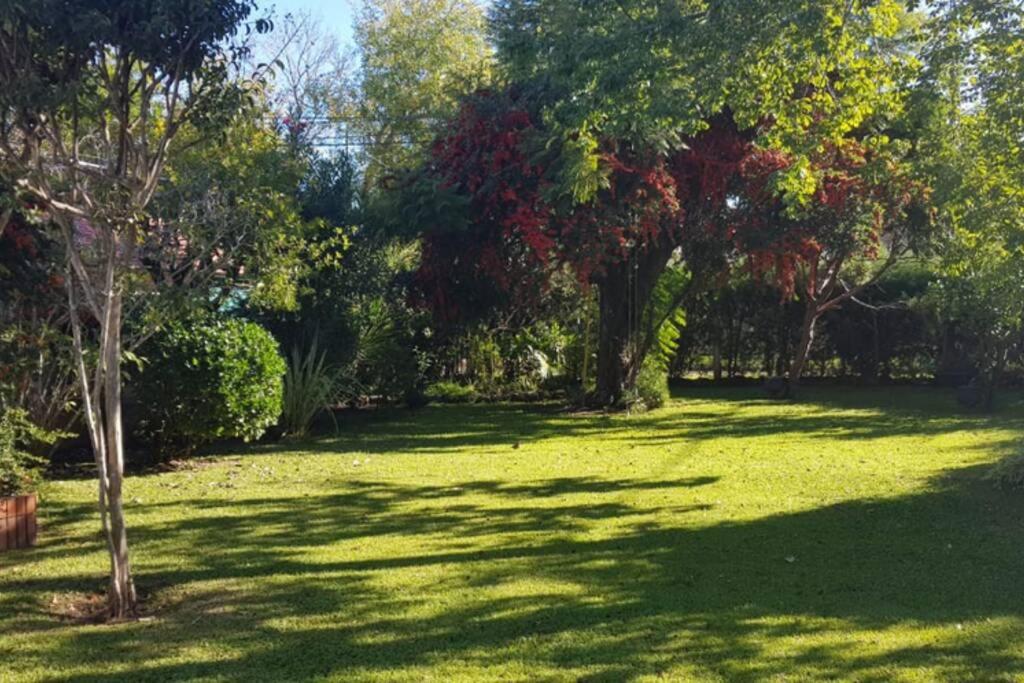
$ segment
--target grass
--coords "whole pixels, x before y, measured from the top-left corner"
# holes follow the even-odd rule
[[[137,581],[155,612],[151,621],[103,626],[63,623],[48,612],[67,595],[101,590],[106,561],[92,508],[93,484],[88,480],[53,481],[43,490],[43,535],[39,548],[0,556],[0,680],[144,681],[461,680],[1019,680],[1024,674],[1024,495],[998,490],[984,477],[993,462],[1018,449],[1024,430],[1020,403],[990,417],[958,415],[947,394],[915,389],[808,390],[802,403],[771,403],[746,390],[688,390],[662,410],[642,417],[570,416],[546,407],[463,405],[365,416],[345,424],[338,438],[216,455],[192,470],[132,477],[127,487]]]

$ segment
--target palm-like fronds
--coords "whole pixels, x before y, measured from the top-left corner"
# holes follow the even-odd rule
[[[293,347],[284,379],[284,396],[281,423],[286,435],[300,437],[306,435],[313,421],[319,413],[332,405],[337,398],[339,373],[328,365],[325,353],[319,350],[317,337],[314,337],[308,348],[304,351],[298,346]]]

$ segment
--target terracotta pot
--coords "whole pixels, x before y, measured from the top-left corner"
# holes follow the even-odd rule
[[[37,498],[34,493],[20,496],[0,498],[0,551],[31,547],[35,544],[37,533],[37,522],[36,518]]]

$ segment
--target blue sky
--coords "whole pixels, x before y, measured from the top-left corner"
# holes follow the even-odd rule
[[[260,5],[261,9],[273,9],[275,16],[279,16],[292,12],[308,11],[312,16],[321,18],[324,28],[336,34],[343,45],[350,45],[352,40],[352,21],[358,7],[357,0],[261,0]]]

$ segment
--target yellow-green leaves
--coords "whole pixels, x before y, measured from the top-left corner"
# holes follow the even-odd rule
[[[370,181],[412,166],[420,159],[420,152],[428,146],[442,123],[456,112],[460,97],[488,84],[491,77],[491,49],[486,38],[486,20],[481,6],[472,0],[375,0],[367,2],[356,26],[356,41],[359,48],[361,65],[358,122],[369,139],[367,177]]]
[[[774,188],[776,193],[784,198],[790,212],[796,213],[808,205],[813,194],[817,187],[817,177],[808,158],[802,156],[796,158],[789,168],[776,174],[774,181]]]
[[[566,136],[562,148],[565,180],[574,200],[581,203],[591,200],[599,190],[608,186],[608,169],[601,165],[598,150],[598,141],[589,130],[585,129]]]
[[[904,83],[916,72],[903,2],[899,0],[745,0],[741,2],[701,2],[694,0],[592,0],[586,3],[568,3],[561,0],[504,0],[498,4],[496,31],[499,52],[514,77],[542,81],[552,94],[550,124],[557,138],[584,130],[594,137],[624,140],[658,150],[661,142],[697,133],[708,119],[728,108],[743,125],[759,128],[765,143],[800,156],[823,139],[837,141],[878,114],[893,115],[901,110]],[[579,176],[565,179],[574,195],[589,196],[596,184],[595,166],[579,148],[566,147],[576,157],[566,170]],[[795,176],[785,181],[794,197],[806,195],[809,179]]]

